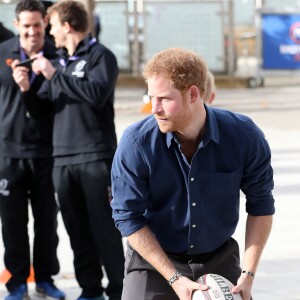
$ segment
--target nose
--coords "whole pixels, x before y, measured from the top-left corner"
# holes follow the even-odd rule
[[[28,34],[30,35],[34,35],[35,33],[36,32],[34,27],[32,26],[30,26],[28,30]]]
[[[152,114],[159,114],[162,110],[161,100],[160,102],[157,98],[153,97],[151,98],[152,106]]]

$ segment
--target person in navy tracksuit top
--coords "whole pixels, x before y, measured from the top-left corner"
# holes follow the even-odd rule
[[[111,166],[117,143],[114,121],[114,90],[118,72],[117,62],[113,53],[86,33],[88,22],[87,16],[82,4],[76,1],[57,2],[48,9],[51,27],[50,33],[54,36],[56,47],[65,47],[60,52],[58,61],[53,65],[45,57],[41,56],[33,62],[33,70],[38,73],[42,73],[48,80],[41,88],[39,92],[40,101],[30,101],[30,90],[27,94],[26,103],[33,116],[39,117],[48,111],[47,103],[44,99],[51,98],[53,107],[55,113],[53,145],[54,149],[54,168],[53,175],[54,183],[61,209],[62,215],[71,243],[74,254],[74,265],[77,280],[82,289],[82,293],[79,299],[103,299],[104,290],[101,284],[102,275],[101,265],[104,266],[109,282],[105,291],[110,300],[121,300],[124,271],[124,256],[121,235],[115,227],[111,215],[110,200],[110,178]]]

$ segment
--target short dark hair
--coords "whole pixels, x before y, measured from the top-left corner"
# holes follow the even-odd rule
[[[21,0],[17,5],[15,9],[15,15],[17,20],[19,20],[19,14],[24,11],[25,11],[36,12],[34,11],[40,12],[43,18],[46,16],[46,12],[45,7],[41,1],[37,0]]]
[[[68,22],[73,29],[78,32],[86,32],[88,29],[88,16],[83,4],[81,2],[72,0],[69,0],[65,1],[59,1],[55,3],[55,4],[48,8],[47,12],[50,18],[53,13],[57,13],[61,24]]]

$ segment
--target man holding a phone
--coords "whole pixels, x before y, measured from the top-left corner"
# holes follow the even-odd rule
[[[31,64],[32,66],[32,62],[36,59],[34,58],[29,58],[27,59],[26,59],[16,64],[15,67],[18,67],[23,66],[29,69],[30,72],[32,68]]]
[[[54,197],[54,190],[51,176],[53,162],[51,157],[52,151],[52,133],[53,117],[49,115],[38,120],[32,118],[24,104],[24,87],[32,92],[31,101],[35,101],[35,94],[45,80],[44,76],[33,73],[31,69],[31,62],[27,60],[34,55],[41,53],[49,59],[55,58],[55,47],[45,39],[45,28],[47,24],[45,9],[41,2],[36,0],[21,0],[17,5],[15,10],[16,16],[14,23],[20,35],[5,42],[0,45],[0,141],[0,212],[5,253],[4,258],[5,266],[12,275],[6,284],[9,294],[5,300],[18,300],[27,299],[27,286],[26,281],[30,271],[30,250],[27,226],[28,220],[28,202],[30,202],[34,221],[33,262],[37,293],[44,297],[48,296],[52,299],[65,299],[65,294],[56,288],[51,277],[59,272],[59,264],[56,252],[58,243],[57,226],[57,213],[58,209]]]

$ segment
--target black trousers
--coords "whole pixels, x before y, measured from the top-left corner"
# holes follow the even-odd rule
[[[232,238],[219,248],[210,253],[197,255],[182,255],[166,253],[178,271],[195,282],[200,276],[209,273],[213,273],[218,274],[226,278],[234,284],[236,284],[241,272],[240,263],[239,248],[237,242]],[[134,250],[128,245],[126,256],[126,266],[122,300],[178,300],[178,297],[172,288],[168,284],[164,277],[161,275]]]
[[[82,290],[82,297],[95,297],[101,295],[103,291],[101,281],[103,276],[101,266],[104,266],[109,282],[106,292],[110,299],[121,299],[124,273],[124,261],[125,261],[121,235],[114,225],[110,203],[110,182],[111,160],[100,160],[92,162],[65,166],[60,166],[54,167],[53,174],[54,183],[61,209],[61,211],[65,226],[70,238],[71,246],[74,253],[74,265],[76,278]]]
[[[58,208],[55,202],[53,184],[51,175],[52,173],[53,162],[51,158],[17,159],[6,158],[0,157],[0,212],[2,224],[2,233],[5,250],[4,258],[5,266],[12,275],[11,279],[6,283],[8,290],[12,290],[19,285],[25,283],[30,271],[30,248],[27,224],[29,219],[28,212],[28,204],[30,201],[34,220],[33,262],[36,281],[52,281],[51,276],[59,273],[59,264],[56,253],[58,243],[57,226],[57,216]]]

